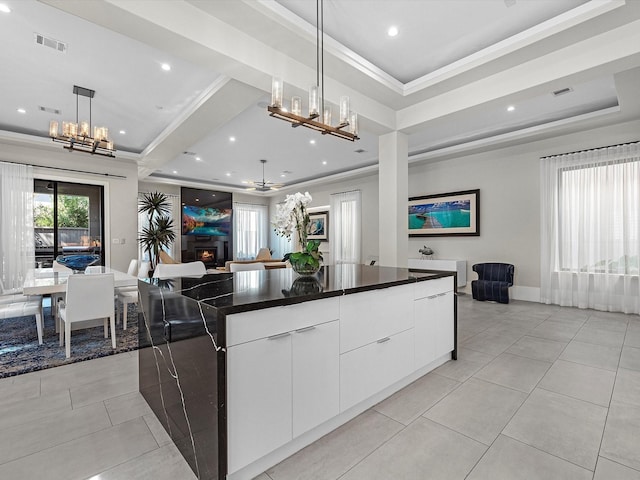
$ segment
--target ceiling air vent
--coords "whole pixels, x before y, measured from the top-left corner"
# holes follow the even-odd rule
[[[66,53],[68,47],[66,43],[47,37],[41,34],[35,33],[35,40],[36,44],[52,48],[62,53]]]
[[[355,150],[354,152],[357,153],[362,154],[360,153],[364,153],[367,151],[365,150],[360,148],[360,149]]]
[[[61,110],[60,109],[50,108],[51,107],[38,106],[38,109],[41,111],[52,114],[59,115],[61,114]]]
[[[574,90],[570,87],[565,87],[567,88],[560,89],[552,92],[555,97],[562,95],[572,92]]]

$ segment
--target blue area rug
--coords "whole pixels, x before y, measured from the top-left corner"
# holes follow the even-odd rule
[[[121,324],[116,324],[116,350],[112,349],[110,337],[105,340],[103,326],[73,331],[71,337],[71,358],[65,359],[65,346],[59,347],[59,337],[55,330],[54,321],[47,306],[44,310],[45,316],[43,336],[43,345],[38,345],[36,325],[34,316],[13,318],[0,321],[0,378],[7,377],[105,356],[138,349],[137,308],[135,304],[129,304],[127,330],[123,330]]]

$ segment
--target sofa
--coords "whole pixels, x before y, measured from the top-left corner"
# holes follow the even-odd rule
[[[271,254],[268,248],[261,248],[256,256],[256,258],[251,260],[234,260],[225,262],[225,271],[230,271],[230,265],[233,263],[238,263],[242,264],[255,263],[260,262],[264,264],[266,269],[281,268],[285,268],[290,265],[288,263],[278,259],[272,259]]]

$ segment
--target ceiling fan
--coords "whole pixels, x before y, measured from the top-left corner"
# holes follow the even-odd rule
[[[251,181],[247,182],[252,186],[246,189],[248,190],[264,192],[272,190],[277,190],[285,185],[280,183],[279,184],[269,181],[265,181],[265,165],[268,161],[265,159],[260,159],[262,166],[263,170],[262,181]]]

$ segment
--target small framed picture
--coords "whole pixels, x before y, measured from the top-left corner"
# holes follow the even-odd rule
[[[307,237],[310,240],[328,240],[328,212],[317,212],[309,214],[309,218],[310,220],[308,228]]]

